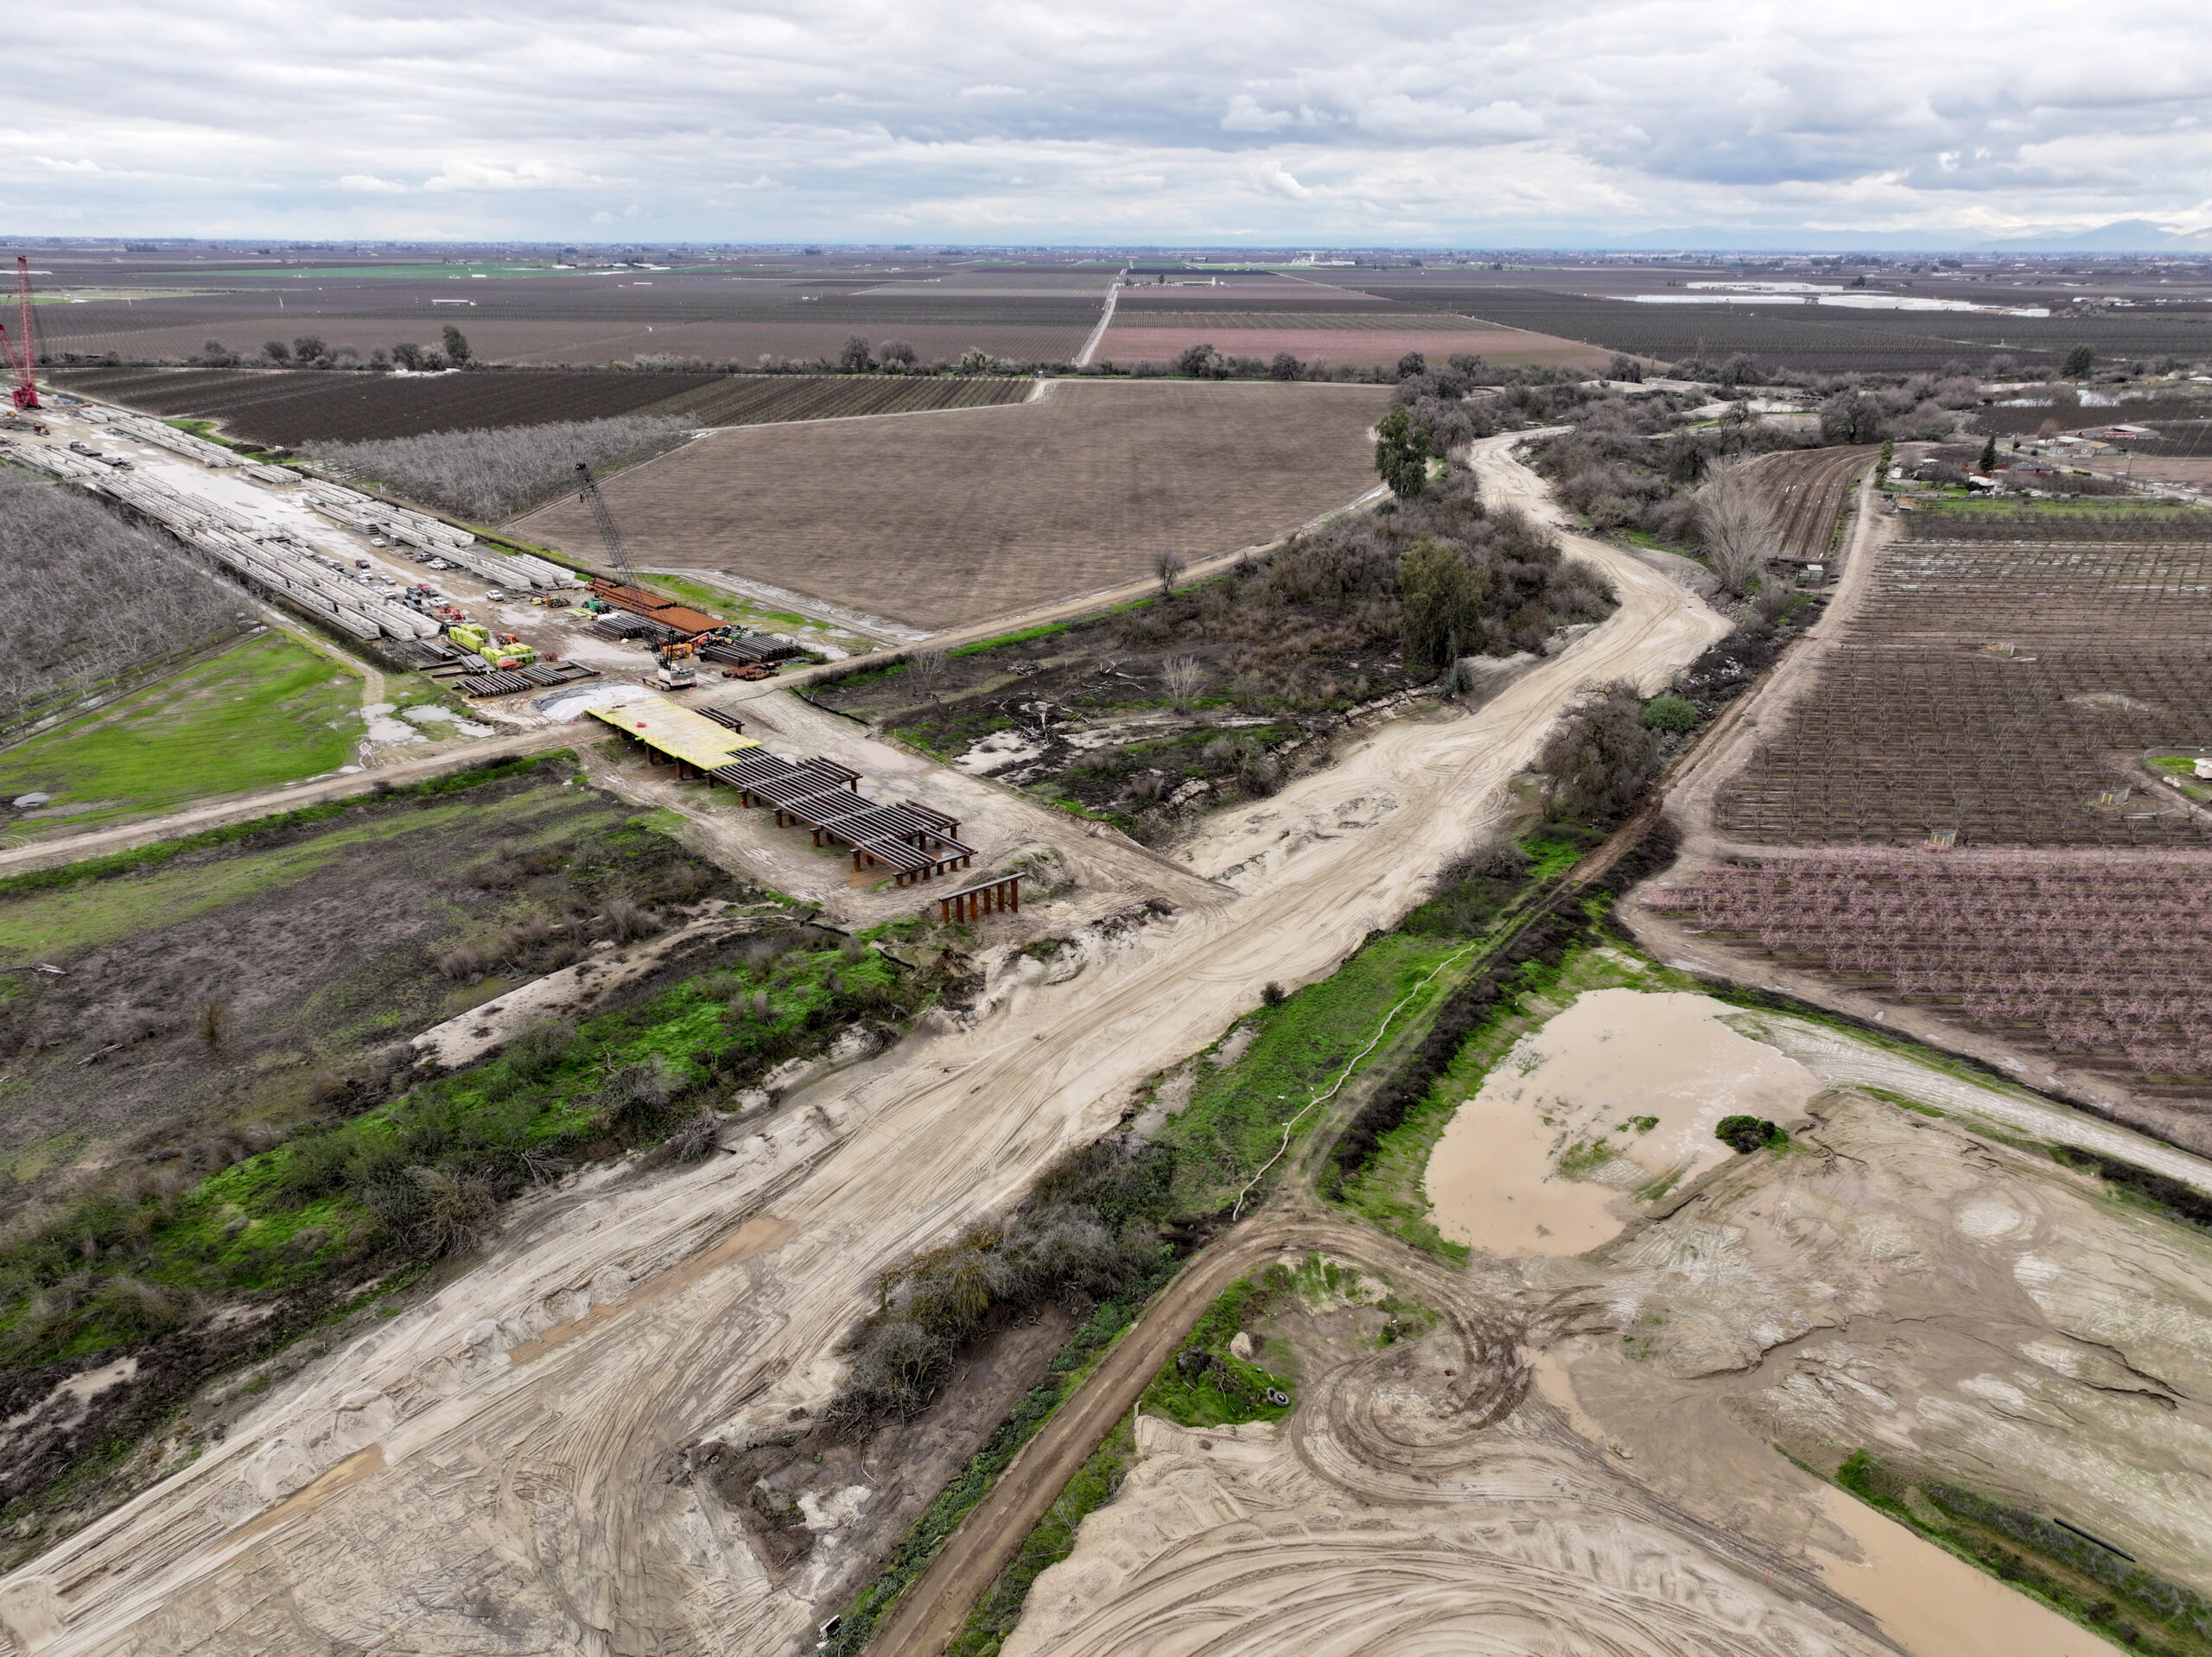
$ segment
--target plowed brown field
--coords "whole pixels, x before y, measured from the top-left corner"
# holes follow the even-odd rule
[[[1146,361],[1168,362],[1191,346],[1206,342],[1231,355],[1268,357],[1286,350],[1303,360],[1363,365],[1394,363],[1407,352],[1418,352],[1440,362],[1455,352],[1471,352],[1502,365],[1605,366],[1611,354],[1574,340],[1522,331],[1487,327],[1452,317],[1389,314],[1375,316],[1205,315],[1182,314],[1171,324],[1157,327],[1147,314],[1142,326],[1110,327],[1095,357],[1099,361],[1126,365]]]
[[[755,428],[721,433],[611,479],[603,486],[632,560],[645,566],[717,568],[926,629],[942,628],[1143,578],[1164,548],[1193,559],[1264,543],[1357,497],[1375,483],[1368,430],[1389,403],[1387,387],[1307,384],[1060,382],[1037,403],[883,420]],[[527,536],[593,556],[601,544],[587,512],[567,499],[521,521]]]

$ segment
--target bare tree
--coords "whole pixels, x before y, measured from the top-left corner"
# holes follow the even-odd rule
[[[13,725],[37,704],[54,712],[72,697],[238,627],[240,595],[165,535],[130,524],[80,486],[52,482],[10,466],[0,466],[0,567],[26,600],[0,608],[0,725]]]
[[[689,428],[680,418],[633,414],[599,420],[435,433],[412,437],[313,445],[315,453],[358,478],[391,485],[412,498],[448,508],[478,522],[494,522],[569,487],[579,460],[596,468],[604,463],[671,442]]]
[[[1772,504],[1742,461],[1718,467],[1696,496],[1700,542],[1709,566],[1730,597],[1743,597],[1764,579],[1768,560],[1779,537]]]
[[[1163,549],[1156,553],[1154,562],[1154,572],[1160,582],[1162,597],[1172,595],[1174,584],[1186,571],[1188,565],[1186,558],[1179,552],[1170,549]]]
[[[1162,681],[1174,706],[1179,709],[1185,709],[1196,694],[1205,677],[1204,670],[1194,656],[1185,655],[1170,657],[1164,663],[1161,674]]]
[[[925,700],[934,697],[949,666],[950,655],[946,650],[938,649],[918,652],[912,657],[910,670],[916,685]]]

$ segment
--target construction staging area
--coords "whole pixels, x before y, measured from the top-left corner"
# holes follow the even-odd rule
[[[976,852],[958,839],[959,820],[912,799],[893,804],[873,802],[860,795],[861,773],[824,758],[793,759],[766,752],[757,740],[742,735],[742,722],[718,710],[690,710],[660,697],[650,696],[610,708],[593,708],[589,714],[650,755],[652,764],[672,764],[679,779],[696,778],[735,790],[745,806],[769,806],[779,828],[791,824],[810,829],[815,847],[841,844],[850,848],[855,873],[887,866],[900,887],[969,866]]]
[[[758,634],[625,581],[584,575],[519,549],[493,545],[468,530],[320,475],[247,459],[231,448],[154,420],[86,403],[50,398],[16,430],[0,432],[0,456],[104,498],[125,515],[168,532],[252,594],[340,634],[382,665],[413,670],[480,704],[494,725],[525,730],[544,723],[537,704],[579,680],[645,678],[665,688],[694,684],[702,663],[730,677],[766,680],[805,652],[788,638]]]

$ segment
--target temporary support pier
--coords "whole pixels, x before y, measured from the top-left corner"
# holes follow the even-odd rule
[[[975,921],[984,913],[1003,911],[1019,913],[1020,874],[1014,873],[1000,876],[940,898],[940,921],[948,924],[957,921]]]

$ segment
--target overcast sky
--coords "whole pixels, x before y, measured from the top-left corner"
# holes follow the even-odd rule
[[[2143,218],[2183,232],[2212,228],[2212,8],[2202,0],[2134,0],[2128,5],[1586,0],[1318,0],[1273,5],[841,0],[837,4],[569,4],[105,1],[10,8],[13,94],[0,114],[0,232],[328,238],[1449,245],[1578,244],[1707,225],[1771,241],[1853,231],[1983,243]]]

